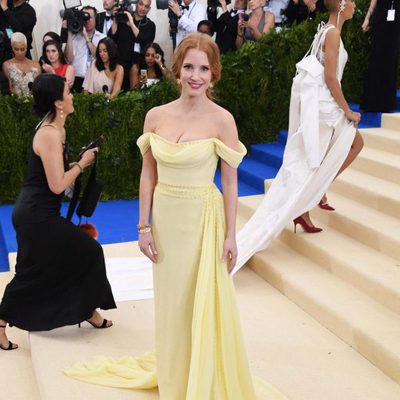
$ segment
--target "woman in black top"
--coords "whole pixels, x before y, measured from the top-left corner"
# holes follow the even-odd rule
[[[371,0],[370,6],[362,26],[364,32],[369,30],[371,20],[371,37],[372,41],[369,62],[364,84],[364,90],[361,104],[361,108],[371,112],[384,112],[396,109],[396,101],[397,79],[400,39],[400,0]]]
[[[17,234],[18,251],[15,277],[6,287],[0,307],[0,347],[4,350],[11,350],[18,347],[8,341],[5,331],[6,324],[30,331],[50,330],[59,327],[76,324],[87,319],[94,327],[103,328],[110,327],[113,323],[104,319],[95,309],[109,309],[116,307],[106,274],[102,246],[79,228],[60,216],[61,201],[65,189],[71,185],[84,169],[94,161],[97,149],[87,150],[79,162],[67,164],[64,121],[74,110],[72,97],[64,78],[54,74],[43,74],[33,83],[33,94],[36,113],[44,118],[34,136],[29,158],[27,176],[13,211],[13,224]]]

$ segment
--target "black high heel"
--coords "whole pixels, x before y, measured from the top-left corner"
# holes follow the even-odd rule
[[[0,349],[4,351],[16,350],[18,347],[19,346],[15,347],[14,348],[14,343],[9,340],[8,339],[9,344],[7,348],[3,347],[0,343]],[[4,328],[5,330],[6,326],[7,325],[0,325],[0,328]]]
[[[99,327],[90,321],[88,320],[85,321],[87,322],[93,326],[94,328],[99,329],[104,329],[109,328],[113,326],[113,324],[109,325],[109,326],[107,325],[108,321],[108,320],[104,318],[102,323]],[[81,327],[81,323],[78,323],[78,327],[80,328]]]

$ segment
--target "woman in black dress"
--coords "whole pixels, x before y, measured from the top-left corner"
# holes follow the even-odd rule
[[[103,252],[100,244],[70,222],[60,216],[61,201],[65,189],[71,185],[83,170],[94,161],[97,149],[87,150],[79,162],[68,164],[66,159],[64,126],[66,117],[74,111],[72,96],[63,77],[53,74],[42,74],[34,81],[33,88],[34,105],[36,113],[44,118],[34,136],[29,158],[27,176],[13,211],[13,224],[17,234],[18,250],[15,276],[7,286],[0,307],[0,348],[4,350],[12,350],[18,347],[9,341],[5,333],[6,324],[30,331],[50,330],[62,326],[76,324],[86,320],[96,328],[106,328],[111,326],[113,322],[105,320],[95,309],[109,309],[116,307],[109,282],[106,276]]]
[[[386,112],[396,109],[396,96],[398,64],[400,41],[400,0],[371,0],[370,6],[362,26],[364,32],[369,30],[371,19],[372,35],[371,34],[372,42],[369,63],[364,84],[364,90],[361,104],[361,108],[371,112]]]

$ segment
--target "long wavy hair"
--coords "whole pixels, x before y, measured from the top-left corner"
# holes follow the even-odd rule
[[[67,62],[64,54],[62,50],[61,43],[55,40],[48,40],[43,44],[42,51],[42,57],[46,64],[51,64],[47,56],[46,51],[47,47],[51,45],[55,46],[57,50],[58,54],[58,58],[61,64],[67,64]]]

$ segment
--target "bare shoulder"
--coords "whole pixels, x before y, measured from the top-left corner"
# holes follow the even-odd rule
[[[229,146],[233,148],[238,148],[238,134],[235,120],[232,114],[228,111],[220,106],[216,105],[218,107],[215,114],[216,118],[216,121],[218,125],[218,138],[223,142]]]
[[[143,131],[146,132],[155,132],[157,127],[159,124],[164,118],[165,114],[170,112],[170,111],[174,109],[173,102],[160,106],[154,107],[148,111],[145,118],[144,127]]]
[[[340,32],[338,28],[336,27],[334,27],[326,31],[325,43],[328,44],[332,44],[339,43],[340,39]]]
[[[58,148],[62,149],[62,144],[61,133],[55,128],[51,126],[46,126],[39,128],[34,137],[33,142],[33,148],[36,153],[39,154],[45,149],[49,149],[53,150]]]

